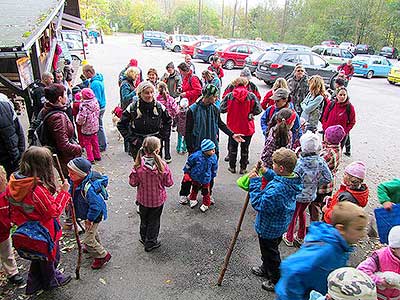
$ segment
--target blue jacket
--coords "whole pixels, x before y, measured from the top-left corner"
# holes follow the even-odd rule
[[[205,155],[200,149],[189,156],[187,161],[183,169],[184,173],[188,173],[193,180],[198,182],[204,184],[210,183],[213,178],[217,176],[218,163],[216,154],[209,156]]]
[[[108,183],[108,177],[100,174],[96,172],[92,171],[85,178],[74,190],[73,182],[71,182],[71,187],[70,192],[72,196],[75,209],[76,217],[84,220],[95,221],[102,213],[104,221],[107,218],[107,208],[105,200],[101,195],[100,191],[102,187],[107,187]],[[85,186],[90,180],[90,188],[85,193]]]
[[[323,158],[316,154],[315,155],[305,156],[301,155],[297,162],[296,166],[294,171],[299,174],[302,179],[303,184],[304,188],[301,193],[297,197],[297,202],[305,203],[315,201],[317,194],[317,190],[320,185],[327,184],[333,180],[331,172],[327,164]]]
[[[121,107],[124,111],[128,105],[133,102],[133,98],[137,95],[136,94],[135,88],[132,82],[127,79],[126,79],[122,81],[120,88],[120,101]]]
[[[261,191],[261,178],[259,177],[250,179],[249,194],[250,200],[253,207],[258,213],[257,214],[254,227],[258,235],[265,239],[272,239],[277,238],[283,235],[292,219],[296,204],[296,196],[301,192],[302,186],[301,179],[296,173],[294,177],[288,177],[278,176],[273,170],[268,169],[264,176],[269,182],[265,188]]]
[[[327,293],[327,278],[330,272],[338,268],[345,267],[352,249],[340,234],[338,230],[331,225],[321,222],[312,222],[309,228],[309,231],[305,238],[305,241],[300,250],[285,259],[281,264],[281,277],[275,288],[275,292],[277,296],[276,300],[308,300],[312,290],[315,290],[324,295]]]
[[[92,89],[99,103],[100,109],[101,109],[105,108],[106,104],[106,100],[104,84],[104,79],[102,74],[98,73],[96,73],[93,77],[88,80],[87,86]]]

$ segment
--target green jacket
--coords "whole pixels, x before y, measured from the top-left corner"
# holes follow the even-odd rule
[[[392,180],[385,182],[379,184],[377,188],[377,193],[379,201],[382,204],[386,202],[391,202],[396,204],[400,203],[400,178],[396,178]]]

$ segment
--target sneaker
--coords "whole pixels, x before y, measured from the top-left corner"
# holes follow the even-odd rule
[[[196,200],[191,200],[189,201],[190,207],[190,208],[194,208],[196,205],[197,207],[198,201]]]
[[[269,280],[267,281],[262,282],[262,289],[265,289],[263,290],[274,292],[275,288],[275,284],[273,283]]]
[[[229,162],[229,153],[224,159],[225,162]]]
[[[22,284],[24,282],[24,278],[20,275],[18,273],[8,278],[8,280],[11,284],[18,285]]]
[[[289,241],[287,238],[287,236],[285,232],[282,237],[282,239],[287,246],[289,247],[293,247],[293,241]]]
[[[256,266],[254,267],[252,267],[251,272],[255,275],[261,277],[267,277],[267,274],[262,267]]]
[[[351,155],[351,153],[346,151],[347,152],[342,153],[348,157],[352,156]]]
[[[206,212],[209,208],[210,207],[203,204],[200,206],[200,209],[202,212]]]
[[[102,160],[101,156],[100,158],[95,158],[95,161],[101,161]]]
[[[297,237],[297,234],[294,238],[294,242],[296,242],[300,246],[304,243],[304,239],[301,239]]]
[[[161,246],[161,242],[159,241],[158,240],[155,244],[149,247],[145,247],[145,249],[143,249],[147,252],[150,252],[155,249],[159,248]]]
[[[247,171],[244,167],[244,169],[241,168],[239,172],[239,174],[243,174],[247,173]]]
[[[229,167],[228,170],[230,172],[233,174],[237,173],[236,172],[236,168],[233,168]]]
[[[92,269],[99,269],[103,267],[111,258],[111,254],[108,252],[104,258],[95,258],[92,265],[91,266]]]
[[[183,205],[189,204],[188,203],[189,201],[187,196],[180,196],[179,203]]]
[[[172,162],[172,158],[170,156],[169,158],[165,158],[165,162],[168,164]]]
[[[138,204],[136,207],[136,210],[137,214],[140,214],[140,208]]]
[[[210,201],[211,205],[215,205],[215,200],[211,195],[210,197]]]

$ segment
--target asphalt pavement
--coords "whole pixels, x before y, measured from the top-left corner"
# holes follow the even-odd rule
[[[173,61],[176,67],[183,59],[183,55],[154,47],[148,48],[141,45],[139,35],[118,34],[114,36],[106,36],[103,44],[91,45],[89,61],[99,73],[104,74],[107,97],[107,111],[104,118],[110,148],[103,154],[103,161],[94,167],[110,177],[108,208],[110,218],[100,224],[100,234],[102,242],[112,255],[112,259],[103,269],[96,271],[90,269],[91,260],[83,259],[80,280],[74,280],[65,287],[40,295],[37,299],[182,299],[274,299],[274,294],[261,289],[262,280],[251,274],[250,267],[260,264],[260,253],[256,234],[253,228],[255,212],[249,207],[222,286],[216,286],[219,271],[236,226],[246,194],[235,185],[238,175],[227,172],[228,165],[222,159],[226,154],[227,137],[221,132],[221,156],[214,192],[216,203],[204,214],[197,208],[191,209],[178,203],[178,195],[183,166],[187,157],[176,154],[176,132],[171,135],[173,160],[170,165],[175,183],[173,187],[168,189],[168,200],[163,211],[160,236],[162,247],[147,254],[138,240],[139,218],[135,210],[135,189],[129,186],[128,177],[133,164],[131,159],[123,150],[123,145],[111,120],[111,111],[119,103],[118,74],[127,64],[131,58],[136,58],[144,75],[150,67],[157,68],[161,77],[168,62]],[[376,186],[379,182],[399,176],[400,164],[398,153],[400,146],[399,134],[400,86],[390,86],[385,79],[375,78],[370,80],[354,77],[349,86],[351,100],[356,109],[357,123],[351,134],[352,156],[342,158],[340,170],[351,161],[362,160],[367,164],[367,182],[371,192],[369,211],[376,206]],[[258,117],[256,121],[256,133],[251,143],[250,166],[256,163],[262,150],[264,139],[260,130]],[[72,251],[62,255],[62,266],[67,273],[74,273],[76,252]],[[223,87],[240,74],[240,69],[225,71]],[[268,89],[263,82],[253,78],[263,97]],[[350,261],[354,265],[366,255],[362,248]],[[296,251],[281,244],[282,258]],[[202,62],[195,61],[197,75],[209,65]],[[341,171],[338,178],[340,182]]]

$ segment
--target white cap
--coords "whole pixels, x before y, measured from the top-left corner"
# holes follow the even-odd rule
[[[301,149],[303,153],[316,153],[321,150],[322,144],[321,146],[321,141],[320,137],[316,134],[312,133],[311,131],[307,131],[306,133],[301,136],[300,141]]]
[[[396,226],[392,227],[389,233],[388,240],[389,247],[394,248],[400,248],[400,226]]]

